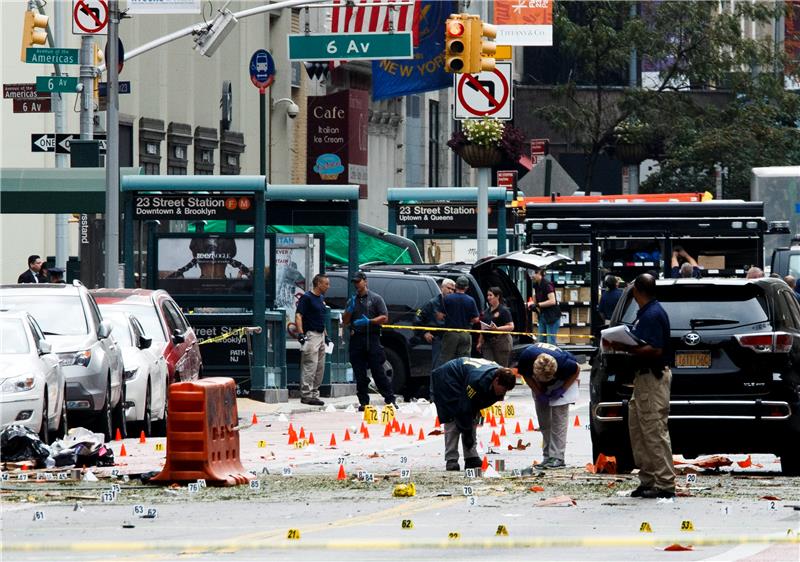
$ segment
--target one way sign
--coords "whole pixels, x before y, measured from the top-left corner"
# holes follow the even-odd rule
[[[58,154],[70,154],[70,144],[73,139],[80,139],[80,134],[55,134],[41,133],[41,134],[31,134],[31,152],[54,152]],[[99,149],[101,154],[106,154],[106,134],[94,134],[94,140],[99,140]]]

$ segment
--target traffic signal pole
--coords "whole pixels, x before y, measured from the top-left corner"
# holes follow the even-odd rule
[[[68,222],[71,215],[60,213],[55,216],[55,266],[66,270],[69,252],[69,243]],[[54,38],[49,37],[51,44],[58,48],[65,48],[68,26],[71,20],[69,3],[65,2],[54,2],[54,25],[55,29]],[[54,122],[56,135],[65,133],[65,94],[58,92],[51,92],[51,98],[54,115]],[[68,155],[57,153],[55,157],[55,168],[69,168]],[[60,68],[56,68],[56,73],[60,75]]]
[[[120,189],[119,156],[118,78],[119,28],[120,15],[118,0],[109,0],[108,46],[107,51],[107,96],[106,127],[107,141],[105,177],[107,187],[105,217],[105,287],[116,288],[120,286],[122,277],[119,265],[119,193]],[[130,216],[125,220],[133,220]],[[133,268],[133,263],[127,265]]]

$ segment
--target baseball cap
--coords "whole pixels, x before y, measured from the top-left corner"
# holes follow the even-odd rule
[[[62,268],[54,267],[47,270],[52,274],[64,274],[64,270]]]
[[[469,281],[467,277],[463,276],[459,276],[456,280],[456,287],[462,289],[467,289],[469,286]]]
[[[355,272],[351,278],[351,282],[356,282],[361,280],[365,280],[367,279],[366,275],[363,271],[359,270],[360,271]]]

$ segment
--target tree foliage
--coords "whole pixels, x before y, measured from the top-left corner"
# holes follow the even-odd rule
[[[555,5],[554,32],[560,53],[571,65],[568,81],[555,87],[557,103],[538,109],[539,114],[585,151],[587,166],[586,187],[591,185],[592,171],[601,152],[612,152],[618,143],[641,142],[660,163],[660,169],[641,186],[646,192],[713,190],[715,164],[727,170],[725,197],[747,197],[751,167],[796,163],[800,154],[800,138],[795,127],[800,117],[800,106],[794,93],[784,90],[784,69],[787,62],[770,35],[755,40],[747,34],[752,24],[770,30],[784,2],[737,3],[700,1],[625,2],[611,1],[582,2],[562,0]],[[631,87],[626,82],[633,48],[643,69],[653,69],[645,83]],[[636,16],[631,15],[631,6],[636,6]]]

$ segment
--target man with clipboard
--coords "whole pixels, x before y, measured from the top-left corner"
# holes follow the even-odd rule
[[[580,368],[576,359],[573,355],[552,344],[546,343],[538,343],[529,346],[521,353],[517,368],[518,372],[532,390],[537,416],[543,436],[543,461],[537,468],[550,469],[560,469],[565,467],[564,457],[569,418],[569,405],[577,401],[578,395],[578,379]]]

